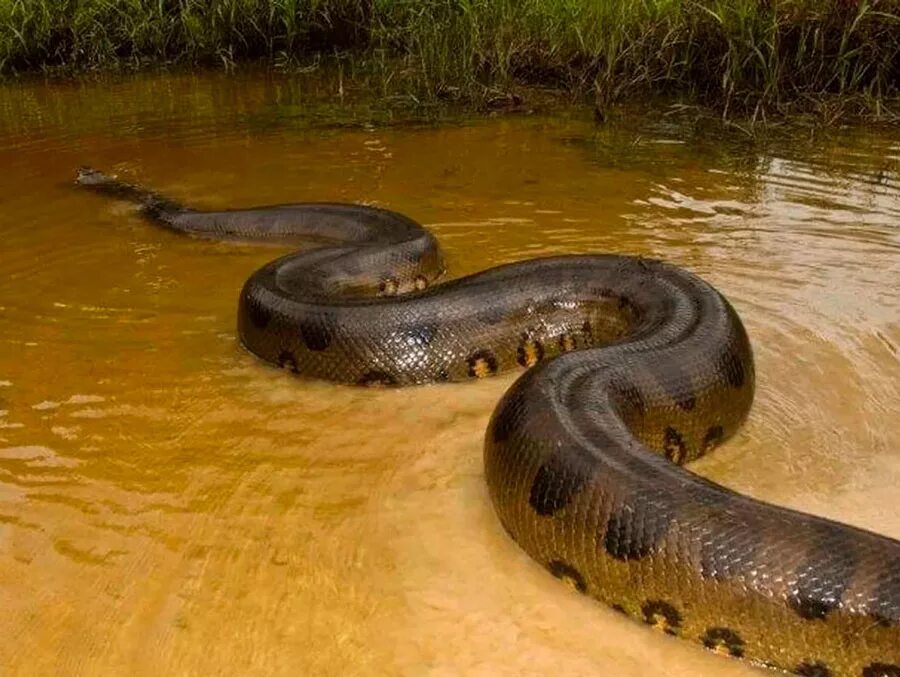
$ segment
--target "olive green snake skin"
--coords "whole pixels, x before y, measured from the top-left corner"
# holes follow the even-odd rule
[[[615,255],[565,256],[525,261],[434,285],[444,268],[436,239],[412,220],[394,212],[357,205],[312,203],[215,212],[190,210],[143,188],[83,168],[76,182],[106,194],[141,203],[144,214],[174,231],[203,236],[287,242],[316,240],[320,246],[279,258],[251,275],[239,296],[238,333],[244,346],[263,360],[312,377],[352,384],[402,385],[475,379],[518,368],[526,368],[497,405],[485,437],[485,478],[500,521],[513,540],[554,575],[629,616],[717,652],[806,676],[900,677],[900,542],[874,533],[754,500],[696,476],[681,466],[729,438],[747,417],[754,394],[754,366],[750,343],[740,320],[726,299],[701,278],[659,261]]]

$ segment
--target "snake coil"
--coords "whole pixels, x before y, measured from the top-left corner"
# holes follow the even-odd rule
[[[243,345],[261,359],[305,375],[350,384],[391,386],[476,379],[517,368],[527,368],[499,402],[487,430],[484,453],[485,476],[499,520],[512,538],[553,575],[630,616],[670,634],[696,641],[713,651],[807,676],[900,677],[900,542],[864,530],[754,500],[699,477],[680,466],[725,441],[744,422],[754,395],[754,365],[750,344],[741,321],[727,300],[706,282],[680,268],[657,261],[617,255],[565,256],[524,261],[435,285],[444,267],[436,239],[416,222],[395,212],[360,205],[309,203],[224,211],[191,210],[148,190],[84,168],[76,182],[109,195],[139,202],[145,215],[175,231],[199,236],[288,242],[318,240],[323,246],[279,258],[252,274],[239,296],[238,331]]]

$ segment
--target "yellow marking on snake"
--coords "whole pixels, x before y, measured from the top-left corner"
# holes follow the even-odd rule
[[[540,360],[540,354],[538,346],[535,341],[529,339],[523,343],[522,349],[525,363],[523,366],[534,366]]]
[[[668,633],[673,629],[668,620],[662,613],[656,612],[658,613],[654,613],[652,617],[653,621],[651,625],[654,628]]]
[[[397,294],[399,287],[398,281],[392,278],[387,278],[381,282],[379,289],[382,295],[387,296],[392,296]]]
[[[493,373],[487,360],[483,358],[477,358],[472,365],[472,370],[476,378],[484,378],[489,376]]]

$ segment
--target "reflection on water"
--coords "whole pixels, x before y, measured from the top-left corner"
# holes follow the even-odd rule
[[[482,435],[492,408],[512,379],[374,392],[304,381],[264,366],[238,348],[234,336],[235,297],[246,275],[281,250],[185,239],[148,225],[126,207],[71,188],[72,168],[84,163],[117,170],[200,206],[226,207],[300,200],[362,201],[392,207],[428,223],[444,246],[454,275],[543,254],[602,250],[669,258],[708,278],[732,300],[750,331],[757,357],[760,390],[749,422],[736,439],[697,465],[699,471],[742,492],[898,536],[900,332],[900,135],[856,130],[798,144],[755,145],[659,117],[637,116],[598,131],[577,112],[430,126],[370,126],[365,120],[391,118],[360,101],[337,101],[328,85],[275,79],[174,76],[81,84],[19,84],[0,89],[0,489],[1,665],[5,674],[132,674],[478,674],[751,675],[755,670],[653,633],[566,589],[522,554],[497,525],[480,473]]]

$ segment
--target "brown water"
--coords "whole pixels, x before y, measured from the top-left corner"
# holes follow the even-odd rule
[[[469,384],[372,391],[305,381],[262,365],[234,342],[236,295],[246,275],[282,250],[189,240],[150,226],[127,207],[72,188],[73,168],[83,163],[114,169],[199,206],[224,207],[304,200],[364,201],[398,209],[426,222],[444,246],[454,275],[550,253],[612,251],[667,258],[704,276],[730,297],[751,333],[760,382],[752,415],[741,434],[695,468],[741,492],[900,537],[900,364],[900,134],[859,129],[758,145],[713,125],[698,127],[660,115],[633,115],[598,131],[584,110],[433,125],[367,126],[365,120],[391,121],[399,113],[368,104],[360,92],[337,97],[334,84],[257,77],[155,77],[107,82],[10,85],[0,88],[0,593],[0,667],[4,674],[445,675],[463,674],[752,675],[755,670],[637,625],[564,587],[520,552],[497,524],[481,476],[482,435],[493,406],[513,376]]]

